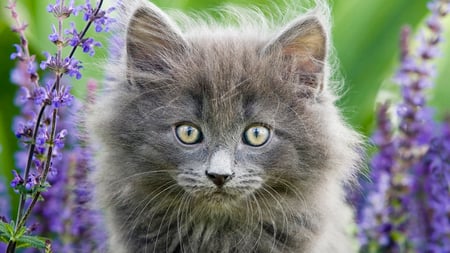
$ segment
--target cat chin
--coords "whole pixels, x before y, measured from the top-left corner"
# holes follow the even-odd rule
[[[238,207],[242,206],[242,204],[245,200],[248,194],[243,192],[231,189],[223,188],[219,188],[215,188],[207,189],[190,192],[191,195],[195,201],[197,206],[200,206],[207,209],[210,209],[211,212],[224,211],[234,211]]]

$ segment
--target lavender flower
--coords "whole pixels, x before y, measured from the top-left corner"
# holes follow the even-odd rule
[[[57,42],[61,41],[60,37],[56,29],[55,25],[52,25],[52,31],[53,33],[48,36],[50,37],[48,37],[50,41],[56,44]]]
[[[91,38],[87,38],[89,39],[85,39],[82,44],[83,51],[84,53],[88,53],[91,56],[93,56],[95,53],[94,47],[101,47],[102,45],[101,43],[96,41]]]
[[[362,209],[359,221],[359,236],[363,252],[369,251],[382,252],[449,252],[448,243],[450,237],[449,220],[449,171],[447,165],[448,161],[448,150],[443,146],[448,146],[449,136],[445,134],[439,138],[432,138],[438,126],[433,122],[433,111],[427,107],[424,90],[432,86],[432,78],[437,74],[431,60],[439,55],[439,50],[438,46],[441,41],[441,19],[449,12],[450,2],[443,0],[435,0],[430,2],[429,7],[432,12],[426,23],[428,30],[420,32],[418,39],[419,44],[415,52],[410,52],[409,39],[410,29],[404,29],[401,38],[401,67],[394,78],[400,86],[403,99],[397,108],[397,114],[400,120],[397,135],[391,135],[390,119],[386,116],[387,106],[380,107],[378,129],[374,136],[374,142],[379,148],[379,153],[374,156],[371,164],[372,170],[371,176],[375,185],[369,189],[366,206]]]
[[[114,19],[109,17],[108,15],[115,10],[115,6],[110,8],[105,11],[104,10],[96,11],[96,9],[91,5],[90,0],[86,0],[86,4],[79,7],[77,11],[82,11],[84,12],[83,19],[86,21],[93,21],[95,25],[95,31],[97,32],[108,31],[109,29],[109,25],[110,25],[116,21]]]
[[[419,215],[412,221],[413,225],[412,236],[417,249],[421,252],[450,252],[450,184],[450,118],[442,125],[442,134],[436,137],[431,140],[429,149],[419,164],[414,167],[414,174],[416,175],[413,186],[413,193],[415,197],[415,212]]]
[[[378,108],[377,120],[377,130],[372,138],[374,144],[380,148],[379,153],[375,154],[372,159],[371,168],[372,168],[370,177],[373,181],[371,185],[366,185],[366,190],[370,193],[367,199],[367,203],[363,206],[358,218],[359,232],[358,236],[363,247],[368,247],[371,242],[376,242],[381,248],[389,246],[391,243],[390,235],[392,228],[390,217],[393,209],[389,206],[390,203],[386,197],[389,193],[389,189],[392,181],[392,165],[395,161],[396,145],[392,136],[393,132],[392,126],[388,112],[389,104],[385,103]]]
[[[19,186],[23,184],[24,182],[23,178],[16,172],[18,171],[13,170],[12,172],[14,176],[14,177],[10,184],[13,189],[15,189]]]
[[[74,11],[75,10],[74,5],[74,0],[71,0],[69,4],[70,5],[67,5],[61,4],[61,0],[56,0],[54,5],[51,4],[47,6],[47,11],[50,13],[54,14],[55,17],[60,18],[68,18]]]
[[[19,45],[15,44],[13,45],[16,49],[16,52],[12,53],[10,57],[11,60],[20,59],[18,60],[23,59],[24,59],[24,53],[22,47]]]
[[[99,0],[93,9],[88,0],[82,7],[75,7],[73,0],[68,4],[60,0],[56,0],[55,4],[47,6],[47,11],[53,14],[57,19],[58,25],[53,25],[49,40],[56,45],[56,53],[52,54],[45,51],[46,60],[41,62],[40,68],[52,72],[45,86],[41,86],[34,57],[29,53],[27,40],[24,33],[27,25],[20,22],[15,7],[15,2],[10,1],[8,7],[16,24],[13,30],[19,34],[21,43],[15,46],[16,52],[12,53],[10,58],[20,61],[10,77],[21,87],[16,102],[20,106],[22,114],[15,119],[16,135],[27,152],[21,151],[16,154],[18,167],[24,169],[21,176],[15,169],[11,186],[16,189],[20,196],[17,219],[15,223],[14,232],[8,245],[8,252],[14,252],[17,240],[21,240],[17,234],[25,225],[25,221],[29,218],[41,224],[37,230],[28,228],[27,233],[34,231],[49,235],[59,235],[52,246],[55,251],[58,245],[75,245],[73,241],[80,239],[90,241],[93,234],[81,233],[75,234],[71,233],[72,229],[67,229],[67,225],[75,215],[80,217],[90,209],[84,206],[88,200],[85,196],[82,202],[74,200],[68,196],[72,188],[79,189],[69,182],[77,181],[72,178],[74,168],[81,170],[86,170],[87,162],[81,162],[81,152],[75,152],[77,144],[76,139],[70,136],[76,134],[76,130],[73,125],[75,121],[67,117],[72,114],[69,110],[74,103],[74,99],[70,92],[70,85],[64,75],[78,79],[82,77],[80,71],[82,67],[81,62],[73,57],[77,48],[82,47],[83,52],[93,55],[95,52],[94,48],[102,45],[93,39],[86,37],[86,33],[92,23],[98,31],[107,30],[107,25],[114,21],[108,17],[109,11],[100,10],[103,1]],[[89,17],[86,27],[79,32],[73,24],[70,29],[63,33],[64,21],[72,15],[76,15],[81,12]],[[68,46],[73,47],[68,57],[63,57],[63,48]],[[95,220],[89,222],[80,219],[80,225],[89,228]],[[50,247],[49,242],[42,242],[41,248]],[[37,203],[42,194],[46,202]],[[99,245],[95,244],[87,252],[91,252]],[[63,238],[72,238],[71,241],[64,241]],[[63,159],[63,152],[65,157],[74,157],[70,159]],[[53,185],[50,189],[47,181]],[[27,197],[31,197],[28,201],[24,201]],[[78,209],[71,209],[75,205]],[[67,146],[69,140],[73,141]],[[99,235],[103,233],[96,231]]]

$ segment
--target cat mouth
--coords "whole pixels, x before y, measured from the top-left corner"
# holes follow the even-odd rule
[[[201,193],[201,196],[198,197],[206,202],[211,202],[218,203],[216,202],[225,203],[235,202],[240,199],[240,194],[230,191],[226,190],[222,188],[218,188],[213,190]]]

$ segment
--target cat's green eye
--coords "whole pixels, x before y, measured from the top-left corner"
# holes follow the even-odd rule
[[[270,137],[270,129],[267,127],[263,125],[253,125],[246,129],[246,130],[243,135],[243,140],[245,144],[256,147],[262,146],[267,143]]]
[[[199,143],[202,141],[203,136],[199,128],[191,124],[185,123],[179,125],[175,127],[175,132],[176,136],[180,142],[181,141],[184,144],[191,145]]]

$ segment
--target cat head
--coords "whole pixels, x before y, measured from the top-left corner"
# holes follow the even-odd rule
[[[177,189],[202,203],[236,203],[246,198],[310,195],[330,177],[338,175],[342,179],[349,175],[356,156],[354,150],[358,137],[342,122],[334,104],[334,98],[328,86],[328,28],[322,17],[316,12],[308,13],[287,25],[280,31],[261,32],[260,30],[239,28],[233,29],[204,24],[194,28],[181,30],[159,9],[150,4],[134,10],[126,30],[126,45],[124,81],[121,85],[122,94],[115,103],[116,110],[109,123],[104,125],[108,140],[116,146],[118,161],[126,166],[120,170],[120,176],[141,175],[139,183],[134,183],[132,191],[154,193],[156,189],[169,189],[166,193],[181,194]]]

